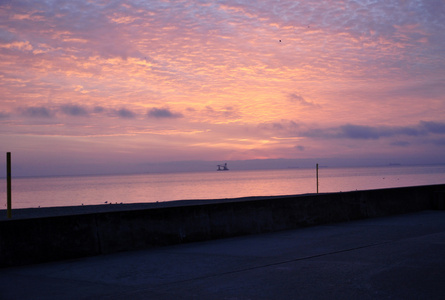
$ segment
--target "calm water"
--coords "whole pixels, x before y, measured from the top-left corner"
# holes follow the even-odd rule
[[[12,186],[13,190],[12,198],[13,208],[42,207],[101,204],[108,203],[131,203],[165,201],[192,199],[217,199],[250,196],[263,196],[314,193],[316,189],[315,169],[289,169],[289,170],[209,172],[105,176],[58,177],[34,178],[14,178]],[[424,166],[404,167],[350,168],[319,168],[319,192],[333,192],[434,184],[445,184],[445,166]],[[6,207],[6,179],[0,179],[0,201],[2,210]]]

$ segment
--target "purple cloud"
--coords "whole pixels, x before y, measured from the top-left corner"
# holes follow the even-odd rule
[[[425,128],[428,132],[436,134],[445,134],[445,123],[428,121],[421,121],[420,124],[421,127]]]
[[[406,147],[410,145],[410,143],[406,141],[396,141],[389,143],[394,146],[402,147]]]
[[[50,118],[54,116],[53,112],[49,109],[45,107],[41,106],[31,106],[33,107],[29,107],[21,109],[22,115],[33,118]]]
[[[231,106],[227,106],[220,108],[215,109],[211,106],[207,106],[203,109],[201,113],[206,116],[216,119],[217,118],[223,118],[227,119],[240,117],[239,116],[237,109]]]
[[[93,110],[94,113],[101,113],[105,111],[105,110],[106,109],[101,106],[95,106]]]
[[[434,145],[439,146],[445,146],[445,138],[443,139],[435,139],[432,141]]]
[[[445,123],[430,121],[420,121],[417,125],[407,126],[375,126],[351,124],[346,124],[335,127],[329,127],[325,128],[300,124],[290,121],[283,121],[258,125],[260,129],[274,132],[283,136],[296,136],[312,138],[344,139],[361,140],[376,140],[382,138],[401,136],[416,137],[426,136],[430,134],[445,134]]]
[[[308,101],[302,96],[298,94],[293,93],[288,95],[288,100],[291,102],[296,103],[303,106],[310,107],[319,107],[319,105],[312,102]]]
[[[4,112],[1,112],[0,110],[0,119],[5,119],[9,117],[9,114]]]
[[[117,109],[116,113],[119,117],[127,119],[132,119],[136,117],[136,114],[130,110],[123,108],[122,108],[118,110]]]
[[[339,127],[340,130],[339,137],[354,139],[379,139],[380,137],[393,135],[394,134],[393,130],[388,130],[380,129],[375,127],[347,124]]]
[[[74,117],[83,116],[87,116],[88,114],[87,110],[81,106],[72,104],[68,104],[66,105],[62,105],[60,108],[63,113],[70,116],[76,116]]]
[[[364,125],[346,124],[336,128],[320,129],[316,132],[318,137],[335,138],[343,138],[361,140],[378,139],[386,137],[403,136],[420,136],[425,135],[425,131],[419,126],[370,126]]]
[[[147,116],[149,117],[160,118],[180,118],[184,116],[180,113],[175,113],[170,110],[171,109],[165,108],[152,108],[147,112]]]

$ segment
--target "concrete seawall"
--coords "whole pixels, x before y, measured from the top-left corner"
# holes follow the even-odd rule
[[[123,251],[251,234],[263,233],[323,224],[428,210],[445,209],[445,184],[436,185],[335,193],[269,197],[257,197],[236,199],[199,201],[195,204],[181,205],[103,212],[91,212],[83,214],[0,220],[0,267],[4,267],[97,255]]]

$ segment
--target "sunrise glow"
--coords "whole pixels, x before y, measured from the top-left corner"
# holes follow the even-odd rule
[[[257,159],[291,159],[305,161],[325,161],[333,165],[347,164],[426,163],[445,163],[445,5],[443,1],[262,1],[218,1],[209,3],[198,1],[38,1],[3,1],[0,6],[0,152],[14,152],[16,173],[24,175],[45,174],[77,174],[128,171],[150,171],[149,164],[182,161],[230,161]]]

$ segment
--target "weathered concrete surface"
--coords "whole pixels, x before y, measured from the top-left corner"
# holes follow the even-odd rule
[[[272,197],[248,198],[211,201],[184,202],[184,205],[168,205],[142,209],[110,211],[106,212],[7,220],[0,221],[0,267],[34,263],[93,255],[104,254],[160,246],[284,230],[317,225],[433,209],[443,208],[445,185],[426,186],[338,193]]]
[[[270,299],[445,299],[445,211],[436,210],[386,217],[322,225],[272,233],[246,236],[117,253],[50,263],[0,269],[0,299],[68,299]]]

